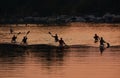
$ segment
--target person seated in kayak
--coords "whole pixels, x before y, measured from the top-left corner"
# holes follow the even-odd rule
[[[104,43],[106,43],[103,38],[102,36],[100,39],[100,45],[103,45],[104,47]]]
[[[13,35],[11,42],[14,43],[16,42],[17,36]]]
[[[66,44],[62,38],[60,38],[59,42],[59,46],[62,47],[66,45]]]
[[[95,44],[97,41],[98,43],[99,37],[96,33],[93,38],[94,38],[95,42],[94,40]]]
[[[22,43],[26,44],[27,42],[27,37],[25,35],[22,40]]]
[[[53,38],[54,36],[55,42],[58,42],[59,41],[58,36],[56,33],[55,36],[52,35]]]

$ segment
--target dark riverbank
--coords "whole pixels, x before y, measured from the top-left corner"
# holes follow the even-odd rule
[[[55,16],[57,15],[51,16],[40,17],[36,16],[31,16],[17,17],[13,16],[15,17],[1,17],[0,20],[0,24],[36,24],[51,25],[68,25],[73,22],[78,22],[93,23],[120,23],[120,15],[113,14],[107,13],[101,16],[90,15],[78,16],[74,15],[70,16],[68,15],[63,15]]]

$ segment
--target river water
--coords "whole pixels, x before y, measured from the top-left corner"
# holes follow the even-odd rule
[[[73,23],[69,26],[38,26],[29,24],[29,26],[25,26],[21,25],[17,26],[13,25],[0,26],[0,43],[9,43],[13,34],[9,34],[9,30],[11,26],[14,30],[15,33],[21,32],[22,33],[17,36],[17,42],[20,43],[22,39],[23,35],[24,37],[29,30],[31,32],[27,35],[28,39],[28,45],[35,44],[41,44],[58,45],[50,35],[48,32],[51,32],[53,35],[57,33],[59,37],[63,38],[67,45],[87,45],[92,47],[87,48],[75,47],[70,49],[66,49],[62,51],[52,50],[40,50],[42,49],[32,50],[16,51],[5,50],[4,49],[5,53],[0,46],[0,78],[120,78],[120,73],[119,75],[120,69],[120,24],[100,24],[80,23]],[[111,47],[106,49],[105,50],[102,55],[100,54],[99,49],[99,43],[94,43],[94,41],[93,37],[95,33],[104,38],[106,42],[110,43]]]

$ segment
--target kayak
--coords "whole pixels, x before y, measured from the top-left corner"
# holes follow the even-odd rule
[[[47,48],[62,48],[59,46],[47,44],[28,44],[14,43],[0,43],[0,48],[6,47],[5,48],[9,47],[12,48],[10,47],[15,48],[17,47],[18,48],[44,48],[42,49]],[[94,46],[81,45],[68,45],[66,46],[61,47],[64,48],[87,48],[92,47]]]
[[[52,49],[50,50],[55,49],[62,49],[60,50],[65,49],[90,49],[88,48],[97,49],[99,48],[95,46],[81,45],[69,45],[61,47],[59,46],[48,44],[28,44],[14,43],[0,43],[0,51],[2,49],[9,50],[13,50],[11,49],[18,50],[29,50],[27,49],[32,50],[39,50],[43,49],[41,50],[46,49],[50,49],[48,50]],[[101,45],[99,46],[100,52],[101,52],[105,51],[103,50],[110,47],[110,45],[108,46],[105,45]],[[112,45],[111,47],[113,47]]]

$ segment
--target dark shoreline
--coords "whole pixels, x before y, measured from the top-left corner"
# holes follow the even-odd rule
[[[102,23],[88,22],[70,22],[72,23],[60,24],[44,24],[30,23],[25,24],[27,23],[7,23],[1,24],[0,22],[0,27],[5,27],[18,26],[72,26],[70,25],[74,23],[85,24],[103,24],[110,25],[108,24],[112,25],[116,26],[114,27],[120,26],[120,23]]]

